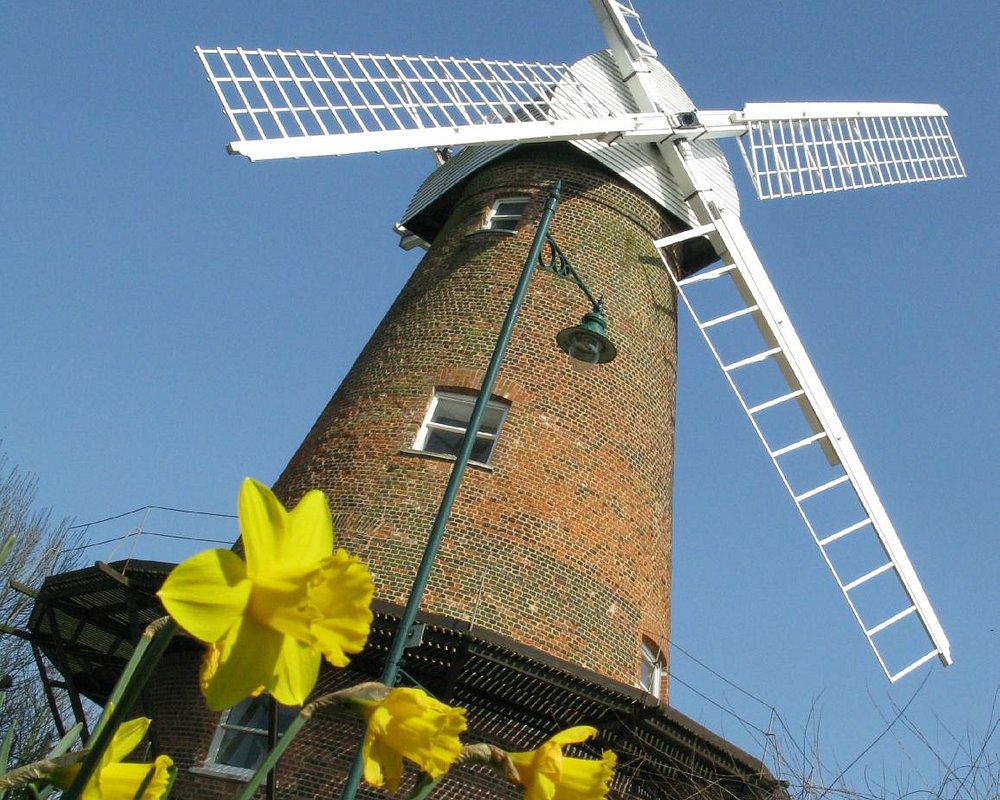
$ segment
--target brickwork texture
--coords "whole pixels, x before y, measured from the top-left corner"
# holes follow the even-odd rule
[[[578,323],[589,304],[574,282],[542,269],[535,273],[494,392],[511,404],[489,468],[470,467],[463,481],[422,608],[467,621],[629,685],[638,680],[640,642],[645,639],[668,651],[672,477],[676,350],[675,292],[651,241],[676,229],[656,204],[571,147],[524,147],[479,171],[463,189],[446,224],[274,487],[286,504],[294,504],[308,488],[322,488],[333,510],[337,542],[372,565],[378,597],[405,604],[452,462],[411,452],[434,390],[477,391],[552,183],[562,181],[562,195],[550,232],[596,295],[606,297],[610,336],[619,348],[617,360],[582,373],[573,370],[553,340],[558,330]],[[529,196],[530,203],[515,233],[483,230],[483,220],[497,197]]]

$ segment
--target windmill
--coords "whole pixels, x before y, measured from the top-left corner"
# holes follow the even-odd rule
[[[611,49],[569,65],[442,58],[198,47],[197,52],[236,135],[229,152],[257,160],[376,152],[395,149],[433,148],[441,165],[413,198],[403,220],[416,220],[438,197],[487,162],[526,143],[569,142],[637,187],[686,224],[687,229],[654,241],[666,269],[759,438],[886,676],[894,682],[936,657],[951,664],[949,642],[874,487],[738,218],[738,197],[717,139],[735,138],[760,200],[964,176],[942,109],[935,105],[887,103],[750,103],[740,110],[699,110],[657,58],[631,5],[613,0],[589,0]],[[706,268],[684,273],[675,267],[678,252],[710,253]]]

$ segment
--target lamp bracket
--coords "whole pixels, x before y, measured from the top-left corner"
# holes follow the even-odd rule
[[[603,298],[600,300],[596,299],[586,284],[573,266],[570,260],[561,249],[550,234],[545,233],[545,246],[539,251],[538,260],[538,266],[552,272],[561,277],[572,279],[582,291],[596,310],[602,303]]]

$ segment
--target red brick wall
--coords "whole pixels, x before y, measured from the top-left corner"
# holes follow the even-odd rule
[[[333,509],[337,541],[372,565],[379,598],[404,603],[447,479],[450,462],[409,453],[435,387],[478,388],[551,184],[562,180],[562,198],[551,227],[554,237],[596,294],[606,296],[610,335],[620,350],[616,361],[583,374],[573,371],[553,341],[559,329],[576,324],[588,306],[574,283],[541,270],[535,274],[502,369],[497,392],[512,403],[489,469],[469,467],[422,608],[464,619],[628,684],[637,682],[640,638],[644,636],[668,650],[676,326],[674,290],[650,241],[669,232],[669,224],[650,200],[567,146],[524,148],[479,172],[464,189],[443,229],[275,486],[277,493],[290,505],[311,487],[324,490]],[[516,234],[480,230],[483,217],[497,196],[528,195],[532,201]]]
[[[162,661],[149,687],[143,712],[153,716],[153,752],[170,754],[178,771],[171,796],[183,800],[233,800],[244,787],[243,781],[224,777],[203,768],[220,715],[207,710],[198,689],[198,655],[189,651],[169,655]],[[339,797],[363,734],[362,721],[356,716],[337,708],[325,708],[317,712],[281,758],[276,773],[276,795],[284,800],[300,800]],[[522,795],[522,791],[484,767],[474,766],[454,770],[445,783],[435,790],[434,797],[443,800],[515,800]],[[372,679],[363,673],[325,668],[314,696]],[[475,709],[468,709],[470,729],[462,738],[467,741],[496,740],[496,736],[480,728],[480,713]],[[524,750],[538,742],[537,736],[531,732],[528,739],[516,736],[499,744]],[[418,777],[417,768],[408,763],[399,796],[405,796]],[[388,793],[362,785],[357,796],[360,800],[384,800]],[[263,800],[266,791],[262,786],[254,796]],[[491,732],[497,725],[488,718],[485,723]]]

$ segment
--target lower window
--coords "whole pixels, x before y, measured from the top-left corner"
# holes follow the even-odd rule
[[[269,749],[268,735],[271,713],[276,714],[278,735],[284,732],[298,713],[298,708],[276,704],[268,694],[246,699],[222,714],[208,752],[204,768],[238,777],[249,778],[262,761]]]

